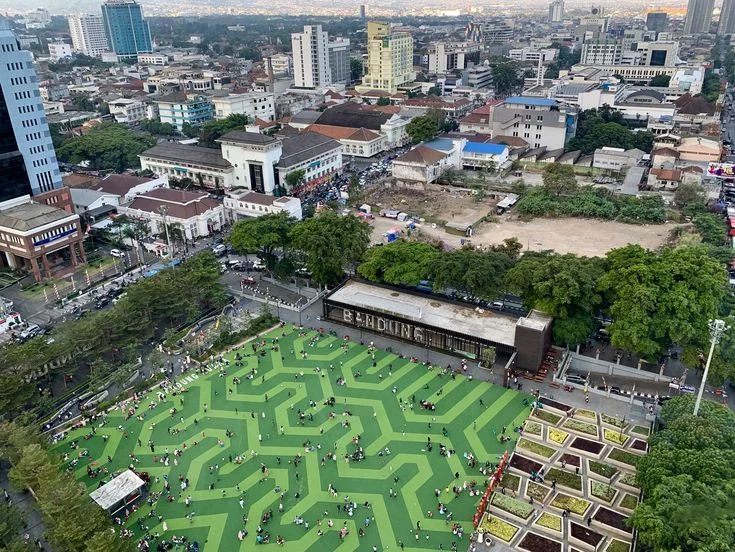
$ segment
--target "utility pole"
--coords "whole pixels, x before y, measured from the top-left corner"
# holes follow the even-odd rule
[[[730,330],[730,326],[726,327],[724,321],[719,319],[709,320],[709,328],[711,339],[711,346],[699,390],[695,404],[693,415],[697,416],[700,407],[706,381],[715,347],[719,341],[724,331]]]
[[[166,205],[160,205],[159,210],[162,216],[166,239],[168,254],[169,252],[169,260],[172,260],[173,256],[173,251],[171,247],[168,224],[167,223],[167,216],[168,208]]]

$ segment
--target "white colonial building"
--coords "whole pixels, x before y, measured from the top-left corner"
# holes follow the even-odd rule
[[[275,95],[271,93],[262,93],[250,92],[252,93],[234,94],[222,97],[213,98],[214,112],[215,119],[223,119],[233,114],[243,114],[248,116],[253,123],[257,118],[267,121],[274,121],[276,118],[275,101]]]
[[[227,218],[232,222],[245,218],[254,218],[269,214],[277,214],[285,211],[289,216],[298,220],[302,220],[302,211],[301,202],[298,198],[285,196],[279,197],[249,191],[241,192],[232,191],[224,199],[224,205]]]

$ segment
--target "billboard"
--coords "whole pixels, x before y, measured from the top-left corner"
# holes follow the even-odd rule
[[[735,164],[731,163],[709,163],[707,171],[707,176],[713,177],[724,178],[735,178]]]

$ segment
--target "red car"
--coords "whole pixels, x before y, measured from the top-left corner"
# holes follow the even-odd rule
[[[245,278],[241,280],[241,287],[247,286],[250,285],[254,285],[256,284],[256,280],[252,278]]]

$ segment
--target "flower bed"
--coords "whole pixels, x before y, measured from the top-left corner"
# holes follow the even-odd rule
[[[571,472],[557,468],[550,468],[544,477],[548,481],[556,480],[557,484],[579,491],[582,491],[582,481],[580,476],[572,472]]]
[[[636,475],[631,473],[625,473],[617,482],[635,488],[639,488],[636,482]]]
[[[539,400],[542,404],[551,408],[554,408],[563,412],[567,412],[573,409],[568,405],[542,396]]]
[[[561,420],[561,416],[543,410],[537,409],[533,414],[533,416],[544,421],[549,423],[555,425]]]
[[[542,432],[542,426],[539,422],[527,421],[524,427],[524,433],[527,433],[538,436],[541,436]]]
[[[513,455],[509,463],[510,466],[518,470],[527,474],[531,474],[531,471],[538,472],[543,466],[542,464],[533,460],[527,458],[520,455],[516,452]]]
[[[549,505],[563,510],[565,509],[580,516],[584,516],[584,515],[592,504],[588,501],[581,498],[572,497],[559,492]]]
[[[638,499],[634,495],[626,493],[620,503],[619,506],[626,509],[630,510],[634,510],[638,503]]]
[[[532,498],[536,501],[543,502],[546,498],[550,492],[550,488],[540,484],[530,481],[529,481],[526,488],[526,495],[530,498]]]
[[[632,433],[634,433],[645,436],[649,436],[650,434],[650,428],[646,426],[636,425],[631,430]]]
[[[646,441],[639,439],[635,439],[631,444],[631,449],[637,450],[645,453],[647,450],[648,444]]]
[[[567,419],[562,425],[562,427],[589,435],[597,437],[598,435],[598,430],[597,425],[588,423],[573,419]]]
[[[627,526],[626,523],[627,517],[617,512],[601,506],[593,516],[593,520],[623,532],[628,533],[632,533],[632,529]]]
[[[611,504],[617,493],[616,489],[609,484],[600,482],[595,480],[590,480],[590,491],[593,496],[602,500]]]
[[[567,453],[563,453],[559,460],[563,460],[566,464],[575,467],[581,467],[581,460],[579,456]]]
[[[623,429],[630,424],[625,423],[622,419],[606,415],[607,414],[600,414],[601,421],[609,425]]]
[[[580,408],[574,411],[574,417],[580,417],[592,420],[596,422],[597,420],[597,415],[595,411]]]
[[[638,461],[640,457],[637,455],[624,450],[618,448],[614,448],[608,455],[608,459],[632,466],[636,466]]]
[[[630,552],[631,545],[625,542],[615,539],[613,539],[609,544],[607,548],[606,547],[606,552]]]
[[[599,462],[592,460],[588,460],[589,471],[594,473],[604,478],[609,479],[618,473],[618,469],[610,465]]]
[[[505,471],[500,482],[500,486],[517,492],[519,488],[520,484],[520,477]]]
[[[492,517],[488,514],[479,527],[490,534],[507,543],[509,543],[514,537],[518,531],[518,527],[515,526],[496,517]]]
[[[605,428],[603,430],[603,436],[606,441],[623,446],[628,441],[629,437],[620,432]]]
[[[518,545],[519,548],[532,552],[562,552],[562,545],[561,543],[534,533],[528,532]]]
[[[490,505],[500,509],[512,515],[525,520],[529,518],[534,511],[534,507],[528,503],[512,497],[498,493],[493,493],[490,503]]]
[[[579,450],[587,452],[594,455],[599,455],[604,448],[604,444],[579,437],[576,437],[569,447]]]
[[[566,432],[561,430],[553,427],[550,427],[548,431],[547,438],[548,441],[551,441],[560,445],[563,445],[570,435]]]
[[[542,527],[561,533],[562,529],[562,517],[546,512],[544,512],[534,523]]]
[[[524,449],[527,451],[547,459],[551,457],[556,451],[552,448],[530,440],[524,438],[520,438],[517,443],[517,447]]]
[[[597,548],[604,537],[603,535],[594,531],[589,528],[574,522],[570,522],[570,536],[573,538],[578,540],[595,549]]]

